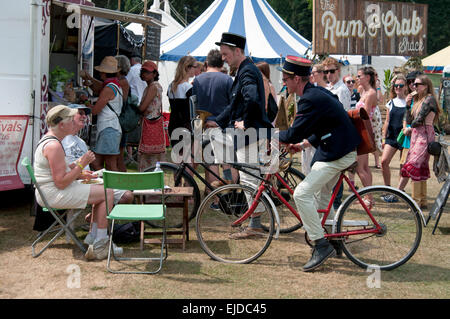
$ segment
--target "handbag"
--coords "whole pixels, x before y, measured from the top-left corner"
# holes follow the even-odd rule
[[[131,132],[139,126],[140,121],[141,117],[141,113],[139,109],[139,102],[137,97],[130,92],[125,100],[122,94],[119,90],[116,91],[122,96],[123,102],[121,112],[122,113],[118,114],[107,101],[107,105],[112,112],[118,117],[119,123],[121,127],[122,133],[127,133]]]
[[[268,100],[267,115],[270,122],[273,122],[275,119],[277,115],[278,111],[278,106],[272,94],[270,93],[269,92]]]
[[[369,116],[367,112],[363,107],[359,109],[352,109],[347,112],[352,122],[357,130],[360,137],[361,137],[361,141],[357,148],[357,155],[361,155],[371,153],[376,150],[375,140],[373,131]]]
[[[404,135],[403,130],[401,130],[397,138],[397,141],[399,145],[403,145],[406,136]]]

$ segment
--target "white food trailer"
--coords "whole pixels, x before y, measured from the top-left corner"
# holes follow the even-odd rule
[[[1,98],[0,109],[0,191],[23,188],[25,184],[30,184],[30,177],[24,168],[19,164],[23,157],[32,159],[37,142],[46,131],[45,117],[50,106],[51,93],[49,72],[57,66],[62,67],[74,74],[73,79],[75,85],[81,86],[80,71],[85,70],[91,74],[93,68],[94,16],[127,22],[134,22],[147,25],[165,26],[161,22],[150,17],[94,7],[93,3],[87,0],[13,0],[15,1],[0,1],[0,36],[2,51],[0,61],[0,94]]]

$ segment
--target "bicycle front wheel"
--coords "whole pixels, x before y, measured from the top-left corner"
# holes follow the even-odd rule
[[[368,205],[370,212],[381,227],[381,231],[377,233],[370,233],[345,236],[342,242],[343,250],[349,259],[362,268],[374,267],[384,270],[391,270],[404,264],[414,255],[420,243],[422,232],[422,226],[421,217],[410,199],[401,191],[381,186],[375,186],[358,192]],[[363,230],[372,230],[377,228],[354,193],[345,203],[337,221],[337,233]]]
[[[193,197],[188,200],[188,221],[192,220],[195,216],[201,200],[199,188],[193,177],[184,170],[181,169],[180,166],[172,163],[165,162],[161,162],[160,167],[164,173],[164,181],[166,186],[173,187],[193,187]],[[166,205],[166,228],[182,228],[183,212],[183,198],[175,196],[166,196],[164,200]],[[150,221],[146,223],[153,227],[160,228],[163,226],[161,221]],[[159,200],[153,196],[147,196],[144,202],[151,203]],[[155,167],[151,167],[145,170],[146,172],[150,172],[154,171]]]
[[[241,218],[251,205],[256,194],[256,190],[250,187],[243,185],[232,184],[221,187],[210,193],[201,203],[197,213],[196,224],[196,228],[197,238],[203,250],[213,259],[217,261],[229,263],[249,263],[257,259],[264,253],[271,243],[274,231],[275,221],[274,215],[267,200],[261,197],[253,215],[259,215],[260,224],[259,227],[249,227],[250,217],[237,226],[232,223]],[[268,231],[263,231],[261,226],[265,226]]]

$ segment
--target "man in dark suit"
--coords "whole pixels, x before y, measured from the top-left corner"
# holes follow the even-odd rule
[[[264,85],[261,73],[249,57],[246,57],[244,52],[245,48],[246,39],[242,36],[230,33],[223,33],[221,41],[215,44],[219,45],[223,60],[232,68],[236,68],[237,72],[233,84],[231,91],[231,102],[228,106],[216,119],[217,124],[223,128],[233,127],[245,130],[247,128],[271,128],[272,126],[267,117],[265,110],[265,98]]]
[[[336,255],[336,251],[324,236],[324,232],[317,209],[326,207],[331,197],[332,190],[335,185],[340,172],[356,161],[356,148],[361,141],[357,131],[336,95],[321,87],[316,87],[309,82],[309,77],[311,65],[311,61],[299,57],[288,56],[281,70],[283,74],[283,81],[287,86],[289,93],[294,92],[301,97],[298,103],[297,114],[291,127],[285,131],[280,131],[279,138],[281,142],[289,144],[288,148],[294,152],[302,149],[302,142],[305,138],[316,150],[312,163],[311,171],[295,190],[294,197],[297,208],[309,237],[315,244],[311,259],[303,267],[303,271],[311,271],[320,266],[328,258]],[[317,204],[312,200],[316,196]]]
[[[270,135],[271,124],[268,119],[265,109],[265,95],[262,75],[251,59],[245,56],[246,37],[231,33],[223,33],[221,41],[216,43],[220,48],[222,58],[231,68],[235,68],[237,72],[231,90],[231,102],[216,118],[216,122],[220,128],[211,130],[210,135],[214,152],[216,164],[235,160],[232,156],[236,150],[236,162],[258,165],[261,157],[265,156],[267,152],[267,139]],[[251,216],[249,225],[243,232],[234,234],[232,238],[243,239],[256,236],[263,231],[260,221],[260,216],[263,209],[262,205],[255,208],[255,213]],[[251,186],[257,187],[259,180],[249,174],[240,172],[240,183]],[[247,170],[254,174],[259,176],[259,170]],[[225,134],[222,130],[226,129]]]

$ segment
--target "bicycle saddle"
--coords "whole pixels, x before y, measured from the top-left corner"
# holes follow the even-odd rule
[[[342,170],[343,174],[346,171],[348,171],[352,173],[355,173],[356,172],[357,162],[356,160],[354,163],[353,163],[348,167]]]

